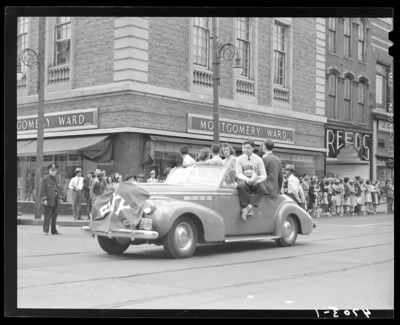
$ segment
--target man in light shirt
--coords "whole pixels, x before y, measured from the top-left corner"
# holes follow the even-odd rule
[[[69,184],[69,189],[73,190],[72,191],[72,207],[74,220],[82,220],[80,211],[81,207],[82,197],[82,190],[84,183],[84,179],[82,176],[82,172],[81,168],[77,167],[75,171],[76,176],[72,178]]]
[[[211,149],[213,157],[210,159],[204,162],[204,164],[208,165],[217,166],[223,166],[223,161],[220,156],[220,150],[221,148],[219,144],[213,144],[211,147]]]
[[[288,176],[287,195],[293,199],[300,207],[304,208],[305,200],[305,196],[302,188],[298,179],[298,178],[293,175],[295,168],[293,165],[287,164],[284,170],[287,174]]]
[[[155,177],[156,173],[155,170],[152,170],[150,173],[150,177],[151,178],[147,179],[147,183],[158,183],[158,181]]]
[[[253,153],[255,145],[253,141],[249,140],[244,142],[244,149],[245,153],[236,159],[236,176],[238,179],[238,186],[237,186],[240,202],[242,209],[241,218],[246,221],[248,216],[254,216],[253,207],[257,207],[266,192],[265,182],[266,174],[264,163],[260,157]],[[254,196],[250,196],[253,192]]]
[[[183,160],[182,167],[187,167],[187,166],[195,164],[196,162],[189,154],[188,146],[184,145],[180,147],[180,154]]]

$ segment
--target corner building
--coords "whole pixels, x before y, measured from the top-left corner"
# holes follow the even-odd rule
[[[190,153],[194,158],[202,147],[212,145],[213,113],[211,18],[109,17],[46,17],[46,24],[45,107],[44,160],[60,165],[60,182],[71,178],[76,167],[105,170],[107,174],[117,171],[123,175],[144,173],[147,179],[153,168],[162,180],[166,168],[182,165],[178,147],[184,144],[189,146]],[[220,142],[229,142],[240,156],[243,140],[252,139],[259,145],[268,137],[276,143],[275,153],[282,159],[283,164],[294,163],[299,173],[322,176],[325,172],[325,124],[327,120],[325,109],[325,20],[320,18],[236,18],[218,18],[218,40],[221,44],[234,43],[241,53],[243,73],[237,77],[234,72],[234,60],[226,62],[221,57],[219,96],[220,128]],[[19,200],[26,200],[30,173],[35,171],[37,100],[37,70],[22,67],[26,76],[18,82],[18,164]],[[19,17],[18,52],[26,47],[38,50],[38,17]]]

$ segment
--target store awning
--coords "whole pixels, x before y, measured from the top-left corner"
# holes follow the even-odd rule
[[[46,155],[60,154],[71,153],[76,153],[80,149],[84,148],[89,147],[97,143],[102,141],[108,137],[108,135],[102,135],[98,136],[76,137],[63,138],[49,139],[44,139],[43,144],[43,153]],[[37,140],[30,140],[28,141],[18,141],[17,152],[17,156],[37,156]],[[28,142],[31,141],[30,143],[26,143],[22,146],[22,142]]]
[[[23,140],[21,141],[17,141],[17,148],[19,152],[20,149],[21,148],[27,145],[33,141],[35,140]]]

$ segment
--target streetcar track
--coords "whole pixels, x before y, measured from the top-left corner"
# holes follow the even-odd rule
[[[371,236],[375,236],[383,234],[393,233],[393,231],[386,231],[388,232],[371,233],[359,235],[351,236],[346,236],[330,238],[315,239],[307,240],[304,242],[309,243],[308,242],[323,241],[339,239],[353,238],[360,237]],[[26,255],[19,255],[18,258],[34,258],[39,257],[56,256],[71,255],[86,254],[89,252],[87,251],[83,252],[62,253],[54,254],[50,254]],[[231,245],[235,243],[203,243],[206,245],[210,245],[214,244],[217,245],[226,244]],[[266,241],[269,239],[263,239],[259,240],[254,240],[253,243],[262,241]],[[316,231],[311,234],[313,234],[317,235],[319,233]],[[357,228],[358,231],[361,228]],[[250,240],[248,243],[251,244]]]
[[[218,264],[178,269],[157,271],[137,274],[130,274],[113,276],[105,278],[96,278],[80,280],[60,282],[47,284],[36,285],[21,287],[17,289],[27,289],[41,287],[47,287],[51,286],[78,283],[119,279],[138,277],[152,275],[189,271],[203,269],[222,267],[239,265],[255,263],[268,262],[289,259],[296,258],[300,258],[308,256],[338,252],[340,252],[352,250],[363,249],[380,246],[391,245],[394,243],[389,241],[389,243],[385,243],[366,246],[355,247],[318,252],[309,253],[305,254],[285,256],[282,257],[251,260],[240,262],[227,263],[223,264]]]
[[[287,280],[291,280],[299,278],[314,276],[325,274],[341,272],[371,266],[388,263],[395,259],[391,258],[389,259],[367,263],[363,263],[360,265],[343,268],[336,269],[332,270],[325,270],[310,272],[288,276],[273,278],[265,280],[261,280],[245,282],[237,284],[227,285],[215,287],[199,290],[192,290],[187,292],[183,292],[165,295],[143,299],[126,301],[115,304],[101,305],[96,308],[108,309],[121,307],[129,305],[135,305],[162,299],[169,298],[176,298],[180,296],[185,296],[198,294],[207,293],[217,290],[235,288],[246,287],[256,285]]]

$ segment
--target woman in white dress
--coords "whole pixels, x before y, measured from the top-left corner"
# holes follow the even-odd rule
[[[379,186],[374,179],[373,181],[372,179],[371,190],[372,201],[373,209],[373,210],[376,214],[377,210],[377,206],[379,203],[378,196],[379,190],[380,192]]]
[[[366,184],[365,186],[366,192],[365,190],[365,195],[366,211],[369,213],[373,212],[372,211],[372,194],[371,196],[372,189],[369,180],[366,180]]]

